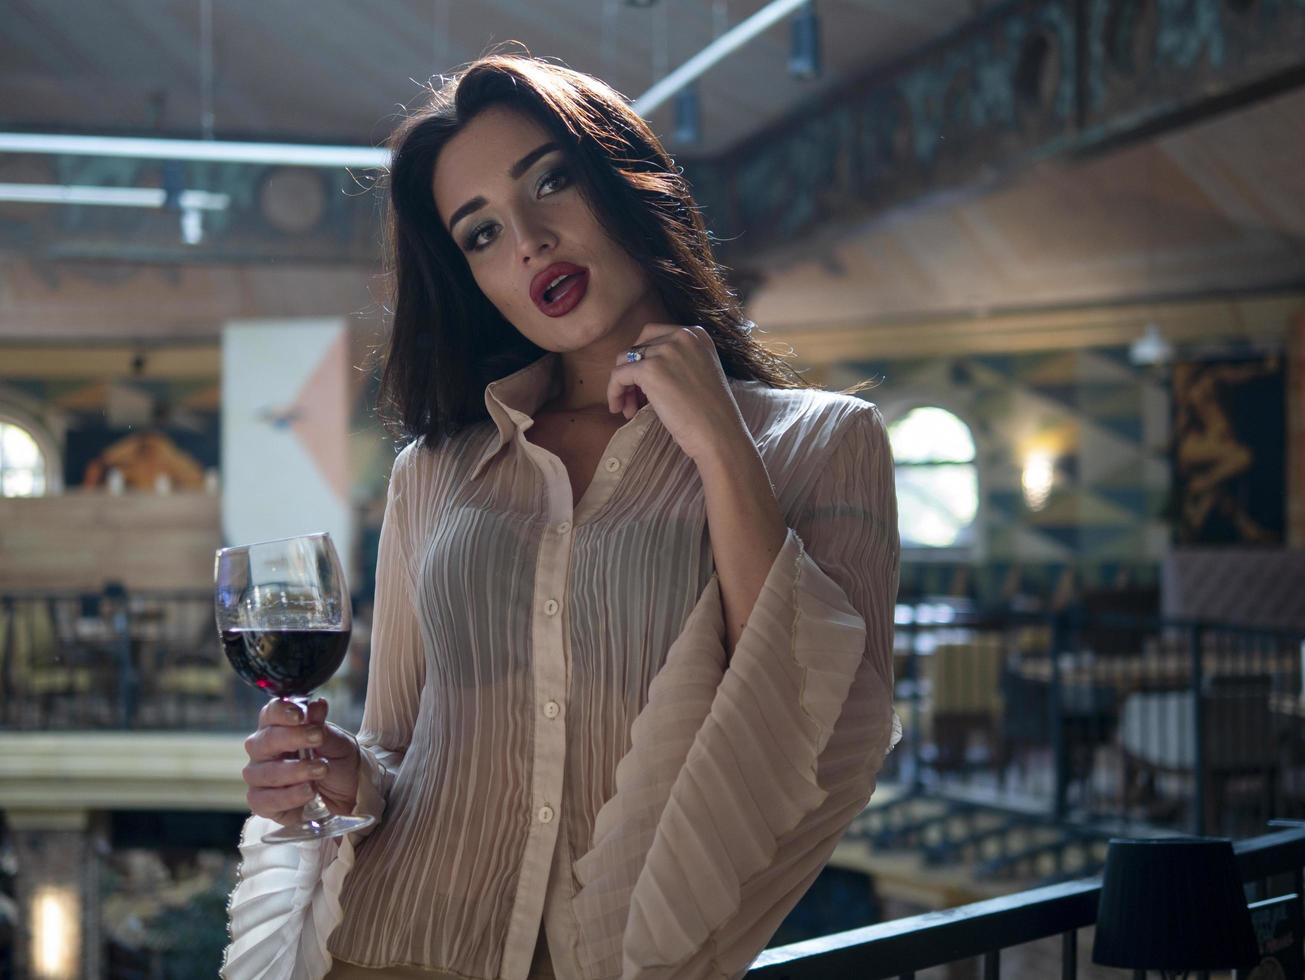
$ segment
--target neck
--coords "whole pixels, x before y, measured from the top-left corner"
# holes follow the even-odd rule
[[[620,355],[634,345],[646,323],[669,323],[669,314],[651,290],[621,318],[621,324],[587,347],[560,353],[560,390],[546,407],[554,411],[607,411],[607,388],[612,371]]]

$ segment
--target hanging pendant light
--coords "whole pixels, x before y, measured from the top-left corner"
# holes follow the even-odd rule
[[[1173,349],[1154,321],[1148,321],[1143,332],[1129,347],[1129,358],[1132,363],[1140,367],[1165,366],[1173,359]]]
[[[700,106],[696,81],[677,92],[674,101],[674,122],[673,139],[678,144],[696,144],[701,140]]]
[[[821,59],[819,25],[814,2],[809,2],[796,13],[791,23],[791,47],[788,67],[790,75],[795,78],[806,81],[816,79],[821,73]]]

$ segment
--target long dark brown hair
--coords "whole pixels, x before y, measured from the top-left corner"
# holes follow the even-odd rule
[[[422,439],[429,447],[486,416],[484,387],[548,353],[516,330],[479,290],[464,255],[440,220],[433,198],[432,177],[441,149],[474,118],[492,105],[523,111],[543,126],[566,153],[580,191],[607,233],[644,268],[674,322],[701,325],[713,338],[725,375],[781,388],[814,388],[790,365],[751,336],[752,329],[713,254],[707,230],[686,181],[654,133],[619,93],[598,79],[551,62],[518,53],[495,52],[480,58],[450,76],[399,124],[388,142],[391,155],[385,234],[393,320],[381,380],[381,413],[401,437]]]

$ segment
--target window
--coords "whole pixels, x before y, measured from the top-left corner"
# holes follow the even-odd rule
[[[0,496],[9,497],[42,496],[46,491],[46,459],[36,440],[28,430],[14,423],[0,420]]]
[[[969,428],[954,414],[939,407],[916,407],[889,425],[888,429],[895,461],[900,533],[903,547],[965,547],[973,544],[973,527],[978,505],[978,486],[975,445]]]

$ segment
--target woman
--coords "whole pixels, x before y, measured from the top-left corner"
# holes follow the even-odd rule
[[[758,345],[712,258],[708,235],[683,180],[651,131],[616,92],[592,78],[527,56],[484,57],[447,82],[392,138],[389,227],[395,261],[394,323],[382,381],[404,430],[415,438],[395,460],[380,543],[372,652],[363,722],[357,739],[325,722],[326,704],[315,701],[304,720],[280,701],[268,704],[247,744],[250,807],[223,977],[369,978],[683,978],[740,976],[817,874],[849,822],[866,803],[898,729],[891,708],[891,630],[899,558],[891,458],[878,410],[858,398],[804,388],[798,375]],[[258,840],[308,799],[311,779],[334,811],[375,814],[376,826],[334,841],[268,846]],[[289,761],[311,742],[322,762]]]

